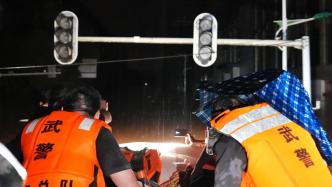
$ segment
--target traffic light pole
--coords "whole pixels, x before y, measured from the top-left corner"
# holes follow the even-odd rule
[[[287,40],[287,12],[286,8],[287,6],[287,2],[286,0],[282,0],[282,24],[283,22],[282,29],[282,39],[283,41]],[[282,68],[283,70],[287,70],[288,66],[287,57],[287,46],[283,46],[282,49]]]
[[[302,72],[303,84],[308,93],[308,94],[311,99],[311,83],[310,46],[309,37],[305,36],[300,39],[296,40],[270,40],[248,39],[218,39],[217,42],[218,45],[227,46],[244,46],[267,47],[291,47],[302,50],[302,59],[303,63],[302,68]],[[150,44],[158,44],[193,45],[193,38],[163,38],[141,37],[137,36],[131,37],[87,37],[79,36],[78,39],[79,42],[102,43],[127,43]]]
[[[303,84],[304,88],[307,90],[310,100],[311,98],[311,71],[310,54],[310,44],[309,37],[307,36],[303,36],[302,39],[302,74]]]

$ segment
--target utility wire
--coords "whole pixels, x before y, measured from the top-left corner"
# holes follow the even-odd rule
[[[91,63],[76,63],[65,65],[56,64],[56,65],[47,64],[41,65],[20,66],[8,67],[0,67],[0,70],[6,70],[25,69],[39,68],[56,67],[61,67],[74,66],[87,65],[106,64],[112,63],[127,62],[144,61],[157,60],[166,59],[184,57],[191,56],[194,54],[181,54],[177,55],[164,56],[154,57],[147,57],[141,58],[123,59],[117,60],[99,61]]]

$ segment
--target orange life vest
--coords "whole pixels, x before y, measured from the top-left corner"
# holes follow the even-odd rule
[[[211,121],[212,126],[220,132],[227,135],[231,136],[239,142],[246,151],[248,161],[246,171],[243,172],[241,186],[266,187],[311,187],[315,186],[324,187],[332,187],[332,176],[329,171],[325,162],[317,149],[314,141],[309,133],[300,126],[290,120],[267,104],[262,102],[261,104],[245,107],[222,113]]]
[[[133,151],[126,147],[121,149],[122,152],[127,160],[131,165],[135,173],[136,177],[139,181],[145,182],[147,184],[154,182],[159,185],[162,166],[162,162],[160,157],[158,151],[154,149],[145,149],[138,151]]]
[[[28,124],[22,132],[21,141],[21,146],[24,158],[23,165],[27,169],[28,175],[24,185],[32,187],[38,186],[59,187],[86,187],[90,185],[101,186],[105,186],[103,174],[97,159],[96,150],[96,139],[101,128],[104,127],[111,130],[109,126],[102,121],[89,118],[79,113],[75,112],[56,111],[45,117],[36,119]]]

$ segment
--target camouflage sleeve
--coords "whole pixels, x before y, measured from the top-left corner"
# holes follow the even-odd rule
[[[223,186],[232,187],[240,187],[242,177],[242,173],[245,169],[247,165],[247,159],[245,151],[242,147],[241,144],[231,137],[222,135],[214,147],[214,151],[217,157],[217,163],[215,173],[215,187],[225,187]]]

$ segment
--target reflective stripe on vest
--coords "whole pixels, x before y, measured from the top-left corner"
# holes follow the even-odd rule
[[[227,123],[220,131],[225,134],[231,135],[233,137],[239,142],[241,143],[247,139],[257,134],[278,126],[292,122],[288,118],[282,115],[271,107],[269,106],[265,106],[251,111],[241,115],[237,118]]]
[[[91,129],[92,125],[94,122],[94,120],[89,118],[86,118],[80,123],[79,128],[79,129],[89,131]]]
[[[32,133],[37,124],[40,120],[42,118],[38,118],[38,119],[33,120],[28,126],[25,132],[25,134]]]

